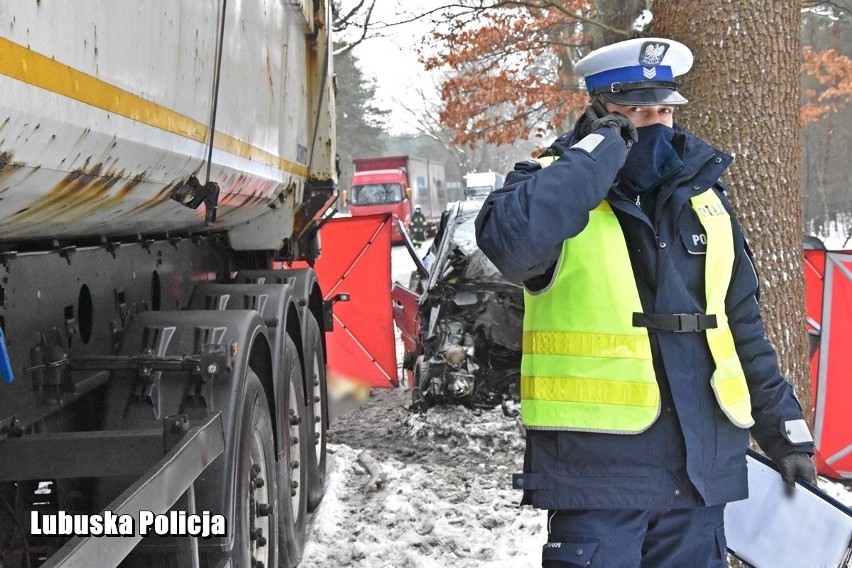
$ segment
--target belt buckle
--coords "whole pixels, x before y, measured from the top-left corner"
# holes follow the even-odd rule
[[[697,332],[701,330],[699,326],[699,314],[676,314],[678,318],[680,329],[674,331],[675,333],[692,332]]]
[[[622,89],[622,83],[620,82],[615,82],[611,83],[610,88],[611,93],[617,93],[621,91]]]

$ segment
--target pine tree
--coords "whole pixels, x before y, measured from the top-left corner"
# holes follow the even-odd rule
[[[336,102],[337,139],[341,171],[339,182],[340,188],[347,189],[353,175],[353,158],[381,155],[384,151],[384,145],[381,139],[383,131],[383,123],[390,111],[377,107],[374,102],[376,90],[375,84],[365,77],[352,50],[346,50],[336,54],[334,60],[337,92]]]

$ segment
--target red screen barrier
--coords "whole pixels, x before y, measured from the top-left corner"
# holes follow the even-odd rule
[[[326,223],[321,230],[322,252],[314,267],[327,300],[339,294],[350,294],[350,300],[334,303],[334,329],[326,335],[329,376],[363,382],[375,388],[389,388],[398,386],[398,382],[391,296],[391,215],[334,218]]]

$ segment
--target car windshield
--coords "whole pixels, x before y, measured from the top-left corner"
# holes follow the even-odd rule
[[[448,230],[451,248],[456,250],[463,255],[466,261],[463,266],[459,263],[460,272],[454,275],[462,282],[497,283],[509,284],[498,270],[477,246],[475,235],[475,221],[481,207],[481,202],[475,201],[459,207],[459,211]]]
[[[354,187],[352,203],[359,205],[393,203],[402,201],[403,197],[403,193],[401,185],[397,183],[379,183],[377,184],[369,184]]]

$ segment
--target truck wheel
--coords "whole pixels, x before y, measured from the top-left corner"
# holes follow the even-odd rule
[[[276,465],[272,426],[266,395],[257,375],[249,368],[246,378],[241,419],[243,425],[240,430],[237,476],[237,495],[233,558],[239,566],[253,567],[258,566],[277,567],[278,530],[282,517],[287,517],[287,512],[276,507],[277,482]]]
[[[324,496],[326,474],[327,452],[326,448],[327,432],[327,386],[325,370],[325,362],[319,326],[314,316],[308,315],[305,342],[306,349],[305,366],[305,377],[308,395],[307,405],[308,431],[307,435],[309,488],[307,505],[309,511],[315,510]]]
[[[303,390],[303,377],[296,346],[289,336],[285,336],[284,367],[283,379],[288,381],[287,410],[288,416],[287,423],[288,427],[281,434],[284,438],[284,450],[278,461],[278,527],[280,560],[278,565],[282,568],[292,568],[298,565],[302,558],[306,529],[308,473],[306,464],[309,460],[308,441],[308,428]]]

